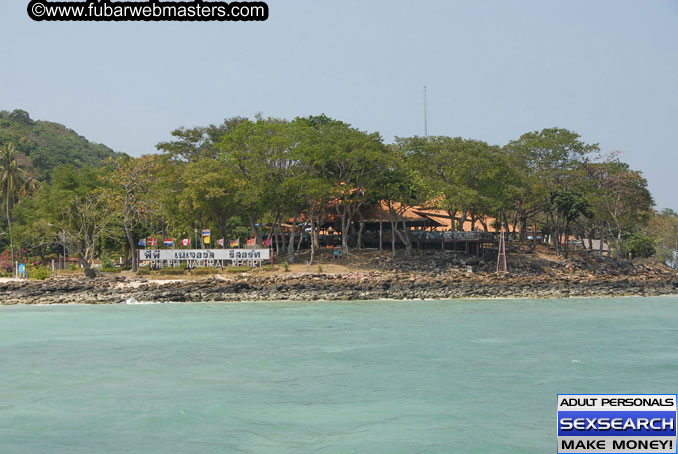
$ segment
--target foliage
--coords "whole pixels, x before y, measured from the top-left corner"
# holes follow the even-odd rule
[[[180,268],[162,268],[156,272],[156,274],[161,275],[184,275],[186,271],[184,269]]]
[[[10,247],[10,253],[12,264],[14,261],[14,241],[12,233],[12,222],[11,211],[21,196],[25,196],[33,192],[32,179],[28,177],[26,169],[26,164],[21,162],[21,156],[14,147],[12,143],[8,143],[4,147],[0,149],[0,194],[2,194],[2,200],[6,217]]]
[[[49,266],[28,266],[28,275],[29,279],[41,280],[45,280],[51,276],[51,271]]]
[[[195,268],[191,270],[191,274],[198,275],[209,275],[218,274],[222,272],[219,268],[211,267],[198,267],[200,268]]]
[[[116,224],[124,235],[131,253],[132,260],[131,269],[135,271],[138,265],[136,252],[139,236],[137,232],[142,229],[143,222],[152,219],[157,210],[157,202],[153,194],[154,184],[158,173],[161,167],[161,162],[158,157],[150,155],[135,159],[124,156],[117,159],[111,171],[100,176],[105,186],[101,194],[105,204],[113,209],[110,213],[111,217],[117,220]]]
[[[121,271],[121,268],[117,267],[116,265],[109,255],[106,255],[101,258],[101,271],[104,272],[113,273],[117,273]]]
[[[678,239],[678,213],[670,209],[666,209],[659,213],[652,213],[646,232],[656,241],[658,258],[663,262],[669,264],[674,268],[678,268]]]
[[[61,232],[70,250],[76,253],[82,267],[86,269],[91,267],[94,260],[97,256],[97,249],[103,239],[114,232],[116,218],[114,211],[115,206],[107,203],[108,199],[98,186],[98,179],[99,171],[94,169],[86,169],[74,173],[67,168],[60,172],[55,172],[53,184],[48,190],[47,199],[51,201],[52,207],[47,209],[47,214],[56,230]]]
[[[20,110],[15,110],[11,112],[0,111],[0,148],[12,142],[18,151],[28,157],[35,169],[37,178],[41,180],[49,180],[49,175],[53,169],[66,164],[72,165],[78,168],[90,166],[101,166],[105,159],[120,155],[104,145],[92,143],[75,132],[58,123],[32,120],[27,112]]]
[[[224,269],[228,273],[234,274],[239,273],[248,272],[252,270],[253,269],[247,266],[231,266]]]
[[[162,154],[132,158],[92,144],[59,125],[33,121],[25,111],[0,112],[0,144],[8,158],[0,160],[4,232],[0,232],[0,246],[8,246],[9,264],[17,243],[45,263],[45,257],[65,255],[78,258],[85,269],[101,257],[103,270],[115,269],[105,258],[113,254],[125,258],[125,267],[135,269],[138,243],[141,238],[191,238],[199,247],[199,229],[211,228],[213,241],[254,238],[259,247],[264,239],[272,239],[276,253],[288,255],[280,267],[287,272],[300,246],[310,241],[312,265],[321,230],[331,222],[341,236],[342,253],[361,247],[365,208],[379,207],[390,221],[395,254],[395,238],[399,238],[410,254],[410,226],[403,214],[414,206],[443,210],[455,230],[463,230],[469,223],[475,228],[508,227],[513,237],[526,240],[528,226],[552,240],[557,252],[570,236],[614,240],[618,257],[640,244],[636,235],[652,236],[657,242],[657,252],[667,259],[678,246],[678,220],[652,212],[652,199],[643,176],[613,155],[600,157],[598,144],[586,144],[577,133],[556,127],[527,133],[503,147],[461,137],[398,137],[393,145],[385,145],[379,133],[360,130],[347,123],[320,115],[289,120],[263,117],[226,119],[222,124],[176,129],[171,140],[157,145]]]
[[[628,251],[635,257],[641,257],[646,258],[655,255],[656,251],[656,244],[654,239],[645,235],[637,233],[630,233],[626,239],[626,246]]]
[[[561,187],[549,191],[549,208],[561,215],[565,219],[570,222],[574,221],[581,215],[588,217],[592,217],[593,215],[590,203],[585,199],[583,195],[574,191]]]
[[[101,270],[102,272],[109,273],[120,273],[123,271],[122,268],[112,267],[102,267]]]
[[[652,213],[653,199],[647,187],[647,182],[640,172],[631,170],[628,164],[622,162],[613,154],[603,161],[596,163],[588,163],[584,166],[589,183],[589,197],[592,201],[595,215],[598,221],[605,226],[610,237],[615,239],[618,260],[624,255],[624,239],[628,234],[638,230],[647,224]]]
[[[7,249],[1,252],[0,255],[0,269],[11,274],[13,267],[14,262],[12,260],[11,254],[9,249]]]

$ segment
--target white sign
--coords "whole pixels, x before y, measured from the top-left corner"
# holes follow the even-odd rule
[[[139,257],[141,261],[184,261],[207,260],[225,260],[232,261],[255,260],[270,260],[270,249],[145,249],[139,251]]]

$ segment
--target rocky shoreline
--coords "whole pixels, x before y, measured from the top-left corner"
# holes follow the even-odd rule
[[[608,275],[568,276],[540,275],[535,276],[483,274],[427,275],[412,273],[371,271],[333,274],[313,273],[283,273],[267,275],[245,274],[233,276],[223,275],[193,279],[154,280],[139,277],[105,276],[93,279],[55,276],[43,281],[9,281],[0,283],[0,305],[25,304],[119,304],[129,300],[143,302],[230,302],[253,301],[340,301],[390,299],[519,298],[611,297],[630,296],[649,296],[678,294],[678,274],[665,272],[612,276]]]

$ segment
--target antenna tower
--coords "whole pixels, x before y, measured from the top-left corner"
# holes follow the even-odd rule
[[[505,235],[505,229],[503,223],[502,225],[500,239],[499,244],[499,248],[497,264],[496,273],[508,273],[506,258]]]

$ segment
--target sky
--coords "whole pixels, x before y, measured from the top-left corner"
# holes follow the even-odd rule
[[[170,139],[172,129],[221,123],[227,117],[257,115],[290,118],[324,113],[363,130],[380,132],[388,144],[397,136],[424,135],[423,87],[427,85],[429,134],[473,138],[502,146],[528,132],[556,126],[576,131],[588,143],[599,143],[603,152],[622,151],[621,158],[645,174],[658,208],[678,208],[675,186],[678,175],[678,0],[622,1],[546,1],[432,0],[415,2],[398,0],[269,0],[270,18],[264,22],[126,22],[33,22],[26,13],[27,0],[0,0],[0,110],[25,109],[35,119],[60,122],[92,141],[135,156],[155,152],[156,143]]]

